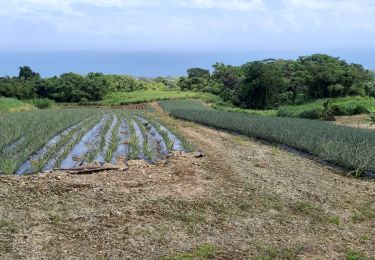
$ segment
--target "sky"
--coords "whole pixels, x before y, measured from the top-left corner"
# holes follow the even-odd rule
[[[188,67],[200,67],[208,69],[216,62],[237,65],[250,61],[271,58],[293,59],[306,55],[317,53],[323,53],[342,58],[351,63],[363,64],[365,68],[375,70],[375,0],[0,0],[0,75],[16,75],[20,65],[28,65],[45,76],[52,76],[71,71],[83,74],[94,71],[142,76],[154,76],[183,75]]]
[[[375,1],[371,0],[0,0],[0,50],[161,50],[243,50],[247,49],[266,50],[278,50],[346,48],[372,48],[375,44]]]

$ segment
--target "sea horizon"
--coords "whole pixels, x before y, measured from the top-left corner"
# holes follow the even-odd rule
[[[0,51],[0,76],[17,76],[19,66],[29,66],[35,71],[39,72],[42,77],[48,77],[57,76],[64,73],[73,72],[79,74],[86,74],[90,72],[100,72],[106,74],[128,75],[136,77],[155,77],[159,76],[166,77],[176,77],[185,75],[188,68],[197,67],[212,70],[212,65],[218,62],[237,66],[251,61],[271,58],[278,59],[295,59],[300,56],[304,56],[319,53],[327,54],[335,57],[339,57],[350,63],[362,64],[366,69],[375,70],[375,50],[361,49],[356,50],[314,51],[234,51],[105,51],[101,50],[43,51]]]

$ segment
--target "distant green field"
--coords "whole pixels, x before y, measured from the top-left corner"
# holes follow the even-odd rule
[[[197,100],[188,99],[185,99],[181,100],[170,100],[160,101],[159,104],[164,110],[164,111],[169,112],[172,110],[177,109],[188,109],[207,110],[212,110],[212,108],[207,105],[202,104],[202,103]]]
[[[19,100],[12,98],[10,98],[0,97],[0,112],[17,112],[28,111],[36,109],[36,107],[30,104],[25,103]]]
[[[212,94],[206,93],[193,92],[175,91],[151,90],[141,90],[143,91],[125,92],[121,92],[111,93],[105,96],[105,98],[99,103],[102,105],[125,105],[135,103],[145,103],[155,101],[173,99],[200,99],[204,100],[208,102],[217,102],[221,100],[220,98]]]
[[[368,97],[346,97],[342,98],[331,98],[331,110],[334,116],[347,116],[368,113],[368,109],[375,105],[375,99]],[[323,117],[324,109],[323,103],[328,99],[321,99],[312,102],[297,106],[284,106],[277,109],[277,115],[281,117],[296,117],[312,119],[318,119]]]

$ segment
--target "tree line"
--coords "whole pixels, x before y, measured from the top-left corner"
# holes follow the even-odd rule
[[[354,64],[350,64],[341,59],[321,54],[300,57],[296,60],[280,60],[270,59],[259,61],[250,62],[240,66],[234,66],[217,63],[213,66],[213,72],[199,68],[192,68],[187,71],[187,76],[179,78],[178,85],[182,90],[204,91],[220,95],[225,101],[244,108],[261,109],[266,109],[288,104],[300,104],[309,100],[332,97],[339,97],[351,95],[362,96],[375,96],[374,73],[365,69],[362,65]]]
[[[41,78],[40,74],[34,71],[28,66],[19,67],[19,75],[16,77],[0,77],[0,96],[9,97],[13,97],[19,99],[48,98],[60,102],[84,102],[101,100],[107,93],[118,92],[128,92],[147,89],[164,89],[177,87],[173,79],[160,77],[155,79],[141,78],[135,78],[123,75],[105,75],[101,73],[89,73],[83,76],[75,73],[65,73],[59,76],[48,78]]]
[[[322,54],[317,54],[309,56],[303,56],[295,60],[270,59],[250,62],[239,66],[235,66],[219,63],[213,64],[213,72],[200,68],[192,68],[187,70],[187,76],[181,77],[177,79],[160,77],[152,79],[144,78],[137,78],[120,75],[105,75],[101,73],[90,73],[83,76],[72,72],[49,78],[41,78],[40,74],[25,66],[20,68],[18,77],[0,77],[0,96],[13,97],[20,99],[47,98],[60,102],[84,102],[101,100],[107,93],[116,92],[128,92],[147,89],[175,89],[208,92],[218,95],[226,102],[243,108],[266,109],[288,104],[300,104],[310,100],[331,97],[339,97],[351,95],[367,96],[375,96],[375,73],[367,70],[361,65],[348,63],[341,59]]]

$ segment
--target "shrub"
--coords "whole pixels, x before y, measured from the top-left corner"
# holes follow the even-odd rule
[[[36,99],[31,99],[26,101],[26,102],[35,106],[38,108],[43,109],[45,109],[53,107],[54,103],[55,102],[47,98],[38,98]]]
[[[319,107],[320,108],[313,108],[306,110],[302,111],[299,115],[299,117],[307,119],[319,119],[323,117],[324,113],[324,109]]]
[[[370,115],[370,119],[372,123],[371,124],[371,125],[375,124],[375,106],[369,109]]]
[[[332,116],[347,116],[368,113],[368,109],[373,105],[375,99],[368,97],[347,97],[343,98],[334,98],[330,99],[330,111],[332,114]],[[324,117],[324,104],[328,99],[322,99],[316,101],[297,106],[283,106],[278,109],[277,114],[280,117],[297,117],[311,119],[319,119]]]

